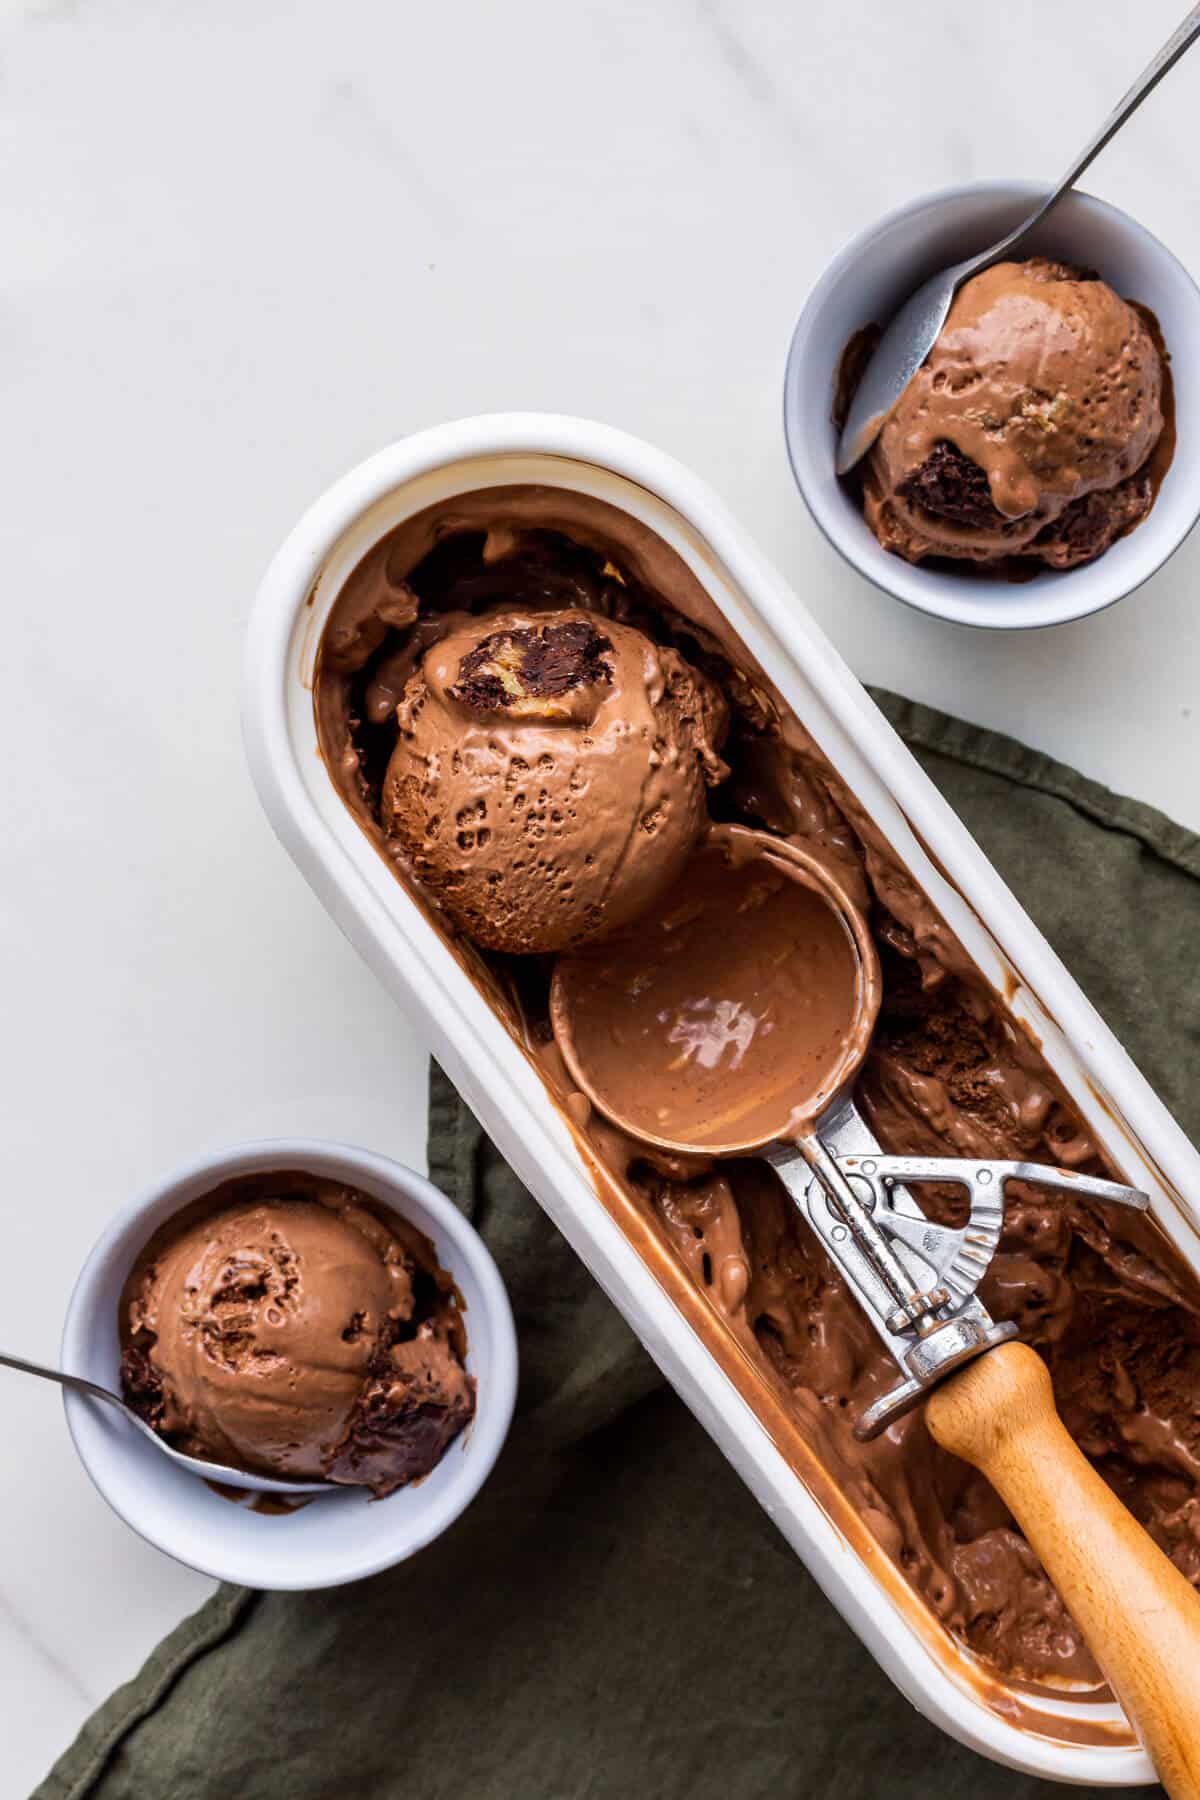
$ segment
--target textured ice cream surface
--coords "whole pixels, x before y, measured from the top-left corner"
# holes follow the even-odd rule
[[[997,264],[965,283],[930,354],[886,420],[862,471],[864,516],[884,547],[916,563],[930,557],[1011,568],[1014,557],[1033,567],[1067,568],[1093,559],[1144,518],[1154,501],[1171,449],[1169,368],[1149,318],[1095,275],[1043,259]]]
[[[431,1469],[474,1411],[473,1385],[462,1363],[465,1340],[452,1289],[427,1239],[350,1188],[291,1172],[231,1181],[172,1220],[145,1246],[125,1286],[121,1302],[122,1380],[127,1401],[174,1447],[206,1460],[283,1477],[345,1481],[368,1486],[379,1496]],[[359,1451],[369,1418],[373,1454]]]
[[[717,754],[725,723],[725,706],[713,685],[670,647],[657,646],[635,629],[580,609],[527,610],[492,609],[450,630],[427,650],[395,706],[396,740],[383,784],[380,822],[420,880],[462,930],[483,947],[515,953],[551,952],[590,941],[642,912],[680,873],[706,823],[705,786],[726,774]]]

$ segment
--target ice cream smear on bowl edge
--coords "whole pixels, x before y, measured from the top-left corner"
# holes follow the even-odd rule
[[[884,548],[913,563],[946,561],[1020,579],[1043,569],[1065,570],[1093,561],[1144,520],[1154,503],[1174,450],[1173,393],[1168,355],[1156,322],[1146,307],[1122,298],[1097,274],[1039,257],[995,265],[965,282],[929,355],[887,417],[873,446],[847,483],[860,495],[865,521]],[[835,423],[844,415],[872,345],[868,327],[849,342],[836,382]]]
[[[313,692],[321,754],[344,803],[528,1054],[578,1136],[601,1198],[670,1290],[687,1294],[710,1349],[801,1470],[816,1460],[831,1484],[820,1493],[846,1535],[865,1534],[939,1623],[992,1669],[1039,1685],[1096,1685],[1099,1673],[1071,1618],[997,1496],[979,1474],[938,1449],[917,1409],[867,1445],[854,1440],[852,1423],[896,1377],[893,1363],[772,1171],[761,1159],[686,1159],[623,1135],[589,1106],[554,1043],[550,1014],[553,973],[564,950],[619,999],[621,945],[661,920],[680,946],[665,1028],[717,1092],[747,1037],[770,1020],[755,994],[771,985],[751,956],[745,994],[714,994],[688,918],[688,858],[711,821],[773,833],[819,859],[869,920],[882,971],[882,1004],[856,1097],[884,1148],[896,1154],[1025,1158],[1112,1175],[1042,1053],[990,988],[884,837],[748,653],[694,573],[657,534],[613,505],[560,487],[516,485],[469,491],[408,518],[370,549],[340,588],[323,632]],[[1200,1581],[1200,1426],[1200,1284],[1149,1218],[1016,1186],[981,1297],[995,1319],[1014,1320],[1049,1363],[1066,1427],[1182,1570]],[[729,898],[729,932],[752,935],[778,904],[768,888]],[[687,1082],[657,1103],[686,1106],[695,1095]],[[951,1193],[929,1208],[956,1223]]]
[[[475,1388],[464,1364],[467,1334],[452,1279],[439,1267],[432,1243],[398,1215],[341,1182],[292,1171],[232,1178],[167,1221],[143,1247],[125,1284],[120,1304],[123,1397],[172,1447],[209,1462],[277,1477],[365,1486],[379,1499],[431,1471],[474,1414]]]

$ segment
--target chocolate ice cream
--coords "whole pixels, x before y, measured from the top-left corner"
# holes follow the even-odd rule
[[[1093,274],[1041,258],[995,265],[963,284],[933,349],[886,420],[861,470],[865,518],[883,546],[912,562],[942,557],[987,568],[1066,568],[1093,560],[1143,519],[1152,505],[1172,451],[1170,374],[1154,321]]]
[[[680,872],[706,822],[705,789],[727,773],[717,754],[726,708],[715,688],[674,650],[589,610],[510,608],[489,610],[457,624],[428,649],[406,682],[394,715],[396,740],[383,784],[379,821],[424,886],[477,945],[513,953],[550,952],[588,941],[640,914]]]
[[[657,537],[612,506],[561,490],[528,486],[475,492],[409,520],[364,560],[334,607],[319,656],[314,695],[322,752],[347,805],[420,904],[437,905],[384,833],[385,775],[399,740],[400,670],[473,616],[544,593],[543,619],[569,595],[602,634],[626,625],[716,685],[731,714],[721,753],[729,772],[708,794],[713,818],[764,828],[820,857],[869,916],[883,971],[883,1006],[857,1097],[887,1151],[1017,1157],[1112,1175],[1035,1043],[1005,1008],[844,782],[834,773],[688,569]],[[898,1372],[773,1172],[763,1161],[683,1159],[622,1135],[594,1113],[570,1076],[549,1030],[550,960],[496,955],[456,935],[449,941],[537,1064],[575,1132],[600,1197],[847,1538],[865,1553],[932,1632],[941,1623],[994,1669],[1035,1682],[1097,1683],[1099,1674],[1074,1624],[999,1499],[979,1474],[934,1446],[918,1410],[865,1446],[853,1438],[853,1423]],[[1200,1284],[1151,1220],[1132,1212],[1012,1187],[1001,1246],[981,1296],[996,1319],[1013,1319],[1049,1361],[1063,1418],[1084,1451],[1189,1578],[1200,1581]],[[922,1189],[922,1203],[953,1219],[958,1190]],[[604,943],[583,955],[607,966]]]
[[[381,1497],[432,1469],[474,1413],[474,1383],[464,1368],[465,1334],[450,1278],[439,1268],[432,1245],[411,1226],[348,1187],[290,1171],[231,1180],[172,1219],[147,1243],[126,1283],[121,1300],[122,1384],[126,1399],[173,1447],[206,1460],[273,1476],[364,1485]]]

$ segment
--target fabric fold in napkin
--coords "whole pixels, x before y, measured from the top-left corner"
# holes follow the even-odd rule
[[[443,1075],[432,1070],[429,1123],[430,1174],[484,1232],[510,1289],[521,1342],[521,1399],[508,1446],[481,1496],[446,1535],[411,1561],[369,1581],[319,1594],[262,1594],[226,1587],[160,1645],[140,1674],[99,1709],[38,1790],[38,1800],[320,1800],[343,1793],[361,1800],[675,1800],[744,1800],[804,1794],[806,1800],[1045,1800],[1064,1789],[984,1762],[920,1717],[875,1665],[483,1133]],[[1200,837],[1015,742],[879,691],[874,696],[1193,1139],[1200,1135],[1200,960],[1190,953],[1200,929]]]

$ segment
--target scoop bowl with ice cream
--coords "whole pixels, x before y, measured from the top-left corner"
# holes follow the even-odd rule
[[[475,1413],[475,1385],[463,1365],[468,1337],[451,1280],[425,1237],[399,1218],[387,1215],[355,1188],[302,1171],[274,1170],[225,1182],[167,1221],[142,1248],[120,1298],[121,1382],[128,1404],[169,1444],[240,1474],[366,1486],[380,1499],[430,1472]]]
[[[156,1547],[215,1578],[269,1588],[315,1588],[357,1579],[402,1560],[439,1535],[473,1499],[503,1446],[515,1397],[517,1357],[511,1309],[490,1252],[462,1214],[424,1178],[372,1152],[304,1139],[241,1146],[202,1157],[154,1184],[111,1223],[86,1262],[67,1309],[60,1360],[64,1368],[119,1391],[166,1441],[226,1467],[228,1482],[208,1483],[167,1457],[113,1410],[71,1392],[64,1397],[69,1429],[87,1472],[116,1513]],[[239,1492],[245,1470],[263,1479],[329,1485],[292,1506],[289,1495]]]
[[[1101,610],[1141,586],[1182,543],[1200,511],[1200,367],[1200,293],[1173,254],[1124,212],[1085,193],[1071,192],[1021,248],[1018,260],[995,265],[960,289],[936,344],[852,478],[838,478],[835,461],[846,396],[835,393],[847,346],[861,328],[886,323],[929,275],[993,244],[1030,212],[1045,192],[1033,183],[997,182],[950,189],[917,199],[864,231],[832,264],[811,294],[793,336],[785,385],[785,426],[793,472],[815,521],[838,551],[876,586],[922,611],[960,623],[1006,630],[1060,623]]]

